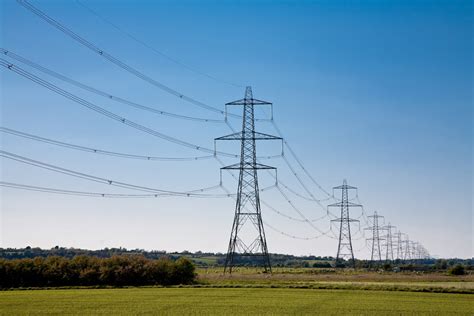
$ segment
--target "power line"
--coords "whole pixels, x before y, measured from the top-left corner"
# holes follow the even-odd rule
[[[274,207],[267,202],[262,199],[260,199],[261,203],[267,207],[267,208],[281,216],[294,221],[301,222],[307,222],[309,220],[308,219],[300,219],[290,216],[284,213],[279,211]],[[219,157],[215,156],[214,158],[219,162],[222,167],[226,166],[222,160]],[[238,181],[237,177],[229,170],[227,169],[223,169],[228,172],[234,180]],[[322,216],[322,217],[314,219],[309,219],[312,222],[316,222],[326,217],[327,216]],[[276,184],[270,187],[275,188],[281,184],[282,183],[277,182]],[[267,188],[259,190],[262,192],[266,190],[266,189]]]
[[[29,60],[10,51],[0,48],[0,52],[5,55],[24,64],[36,69],[55,78],[63,81],[82,89],[116,102],[142,110],[156,114],[170,117],[178,119],[211,123],[226,123],[223,119],[220,120],[216,119],[204,118],[182,115],[157,109],[134,102],[111,94],[82,83],[65,76]]]
[[[62,89],[57,86],[42,79],[5,60],[0,58],[0,65],[48,89],[73,101],[94,111],[107,117],[141,131],[176,144],[204,152],[217,154],[230,157],[235,157],[235,154],[233,154],[217,151],[216,150],[196,145],[179,139],[162,133],[135,122],[127,119],[81,98],[67,91]]]
[[[11,160],[59,173],[83,179],[108,185],[131,189],[141,191],[165,194],[172,196],[192,197],[215,198],[229,197],[228,195],[216,194],[209,194],[195,193],[198,192],[202,192],[212,190],[220,187],[220,184],[214,186],[187,191],[182,192],[167,190],[153,188],[131,184],[99,177],[53,165],[35,160],[6,151],[0,150],[0,156]]]
[[[271,229],[287,237],[295,239],[306,240],[310,240],[319,238],[323,236],[327,236],[330,230],[324,233],[317,236],[304,237],[292,235],[279,230],[265,222],[263,223]],[[308,219],[298,219],[290,216],[277,210],[276,208],[272,206],[267,202],[260,198],[260,202],[268,208],[279,215],[298,222],[307,222]],[[235,175],[229,170],[225,169],[234,179],[234,180],[238,181]],[[219,157],[214,158],[220,163],[223,168],[225,165]],[[222,185],[222,189],[228,194],[231,192]],[[318,221],[323,218],[317,218],[319,219],[309,220],[313,222]],[[236,200],[234,196],[230,196],[235,200]],[[278,187],[275,185],[271,187]]]
[[[261,199],[261,203],[267,207],[267,208],[281,216],[286,218],[297,222],[301,222],[305,223],[306,221],[307,220],[301,219],[300,219],[290,216],[285,213],[278,211],[277,209],[266,202],[262,200]],[[309,221],[314,222],[316,222],[325,218],[327,216],[324,216],[319,218],[313,219],[309,219]]]
[[[98,154],[113,156],[117,157],[135,159],[155,161],[194,161],[199,160],[210,159],[214,157],[214,155],[201,156],[189,157],[161,157],[149,155],[141,155],[125,153],[116,152],[82,146],[64,142],[42,137],[26,133],[8,128],[4,127],[0,127],[0,132],[1,132],[28,139],[36,141],[50,144],[67,148],[91,153]]]
[[[315,185],[325,194],[329,197],[330,197],[334,196],[331,194],[322,187],[307,170],[302,163],[292,148],[289,144],[286,138],[283,134],[280,129],[277,125],[275,121],[272,118],[271,122],[278,134],[278,135],[284,139],[284,144],[287,148],[297,163],[303,171],[313,183]]]
[[[179,98],[204,109],[224,115],[225,111],[219,109],[199,101],[167,86],[155,80],[116,58],[85,39],[46,14],[25,0],[17,0],[18,3],[36,15],[68,36],[89,49],[103,57],[107,60],[123,69],[139,78],[164,91]],[[226,115],[240,118],[240,116],[231,114]]]
[[[325,234],[321,234],[316,236],[312,236],[308,237],[298,236],[284,232],[278,229],[264,221],[264,225],[269,227],[272,230],[280,234],[293,239],[306,240],[310,240],[317,239],[321,237],[325,236]],[[282,213],[278,211],[267,203],[261,199],[261,203],[265,205],[279,214],[283,216],[293,220],[305,222],[304,220],[301,220],[293,218]],[[230,191],[226,188],[223,185],[222,188],[226,193],[230,195]],[[231,197],[235,200],[235,196],[229,196]]]
[[[172,57],[158,50],[144,41],[138,38],[132,34],[116,24],[107,19],[100,14],[96,11],[91,8],[80,1],[76,0],[77,5],[78,4],[91,13],[104,22],[108,24],[134,41],[158,55],[167,59],[176,64],[185,68],[190,71],[202,76],[206,77],[214,81],[219,82],[236,87],[242,88],[243,86],[224,80],[218,78],[202,71],[195,69],[195,68],[183,63]]]
[[[32,5],[26,0],[17,0],[18,3],[45,21],[81,44],[95,52],[115,64],[142,79],[162,89],[167,92],[192,103],[212,111],[231,116],[240,118],[240,116],[226,113],[223,111],[186,96],[173,89],[166,86],[141,73],[137,70],[124,63],[102,50],[92,43],[88,41],[60,23]],[[285,145],[286,145],[297,162],[305,173],[317,187],[330,197],[332,196],[318,184],[306,169],[287,142],[285,140]],[[276,123],[272,120],[273,125],[279,134],[283,137],[281,132]]]
[[[21,184],[1,181],[0,186],[14,189],[18,189],[30,191],[59,194],[65,195],[82,196],[88,197],[109,198],[153,198],[171,196],[168,194],[125,194],[107,193],[103,193],[80,191],[68,190],[46,187]]]
[[[285,236],[293,239],[304,240],[312,240],[317,239],[324,236],[323,234],[315,236],[308,237],[298,236],[286,233],[280,230],[269,224],[267,223],[269,222],[264,221],[265,226],[269,227],[269,228],[278,233]]]
[[[356,195],[356,200],[361,206],[362,204],[361,208],[362,210],[361,215],[362,219],[363,217],[364,223],[367,227],[372,225],[370,223],[366,214],[367,214],[364,207],[364,203],[362,203],[357,193]]]
[[[164,157],[148,155],[141,155],[117,152],[112,151],[108,151],[101,149],[93,148],[55,140],[31,134],[8,128],[4,127],[0,127],[0,132],[40,142],[54,145],[76,150],[97,154],[106,155],[123,158],[143,160],[154,161],[194,161],[211,159],[215,157],[214,155],[201,156],[187,157]],[[258,158],[260,159],[272,159],[280,157],[278,154],[273,156],[264,156]],[[235,155],[235,159],[239,157],[239,155]]]
[[[279,179],[278,180],[278,184],[280,185],[287,190],[287,191],[300,198],[309,201],[317,201],[321,202],[330,200],[331,199],[335,199],[334,197],[330,197],[323,199],[318,199],[316,200],[310,197],[305,196],[293,189],[284,183]]]
[[[306,192],[308,194],[309,194],[312,200],[313,201],[324,210],[326,210],[325,206],[321,203],[321,201],[315,198],[315,197],[302,180],[291,165],[286,157],[287,156],[283,156],[283,159],[286,163],[289,168],[300,184]],[[332,194],[328,197],[332,198]]]
[[[287,202],[293,209],[294,211],[298,213],[301,218],[307,223],[315,230],[323,235],[326,235],[327,237],[335,239],[336,238],[328,235],[327,235],[329,231],[328,232],[324,232],[316,226],[308,219],[304,216],[304,215],[288,197],[282,190],[278,185],[277,188],[280,193]]]
[[[277,210],[269,204],[261,199],[260,198],[261,203],[268,207],[269,209],[282,216],[295,221],[308,223],[311,227],[322,235],[335,239],[334,237],[327,235],[331,230],[324,232],[318,228],[312,223],[324,219],[327,215],[321,217],[316,219],[310,220],[304,216],[304,215],[288,197],[282,190],[278,184],[274,187],[276,187],[285,200],[293,209],[295,211],[300,215],[301,219],[297,219],[293,217],[283,213]],[[216,156],[215,159],[224,167],[225,165],[220,158]],[[237,182],[237,179],[234,174],[227,169],[224,169],[234,178]]]

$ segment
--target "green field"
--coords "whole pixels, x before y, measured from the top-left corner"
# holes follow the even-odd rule
[[[474,275],[455,276],[439,273],[419,273],[409,272],[403,273],[356,271],[341,271],[313,269],[274,269],[273,274],[266,274],[252,268],[239,268],[231,275],[222,273],[222,269],[198,269],[198,282],[204,286],[215,287],[262,287],[285,288],[329,289],[350,290],[374,290],[397,291],[428,292],[474,294]]]
[[[377,291],[288,289],[236,288],[128,288],[126,289],[78,289],[56,290],[17,290],[0,292],[0,315],[30,315],[53,314],[57,315],[84,314],[132,315],[141,314],[174,314],[178,315],[201,314],[227,315],[232,314],[248,315],[263,314],[272,315],[283,314],[361,315],[474,315],[473,296],[468,294],[457,294]]]

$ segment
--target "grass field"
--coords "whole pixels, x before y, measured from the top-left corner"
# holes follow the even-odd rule
[[[286,288],[291,287],[317,289],[337,289],[407,291],[443,292],[458,293],[469,293],[474,294],[474,275],[454,276],[438,273],[417,273],[409,272],[405,273],[354,271],[332,271],[313,269],[274,269],[273,274],[260,273],[252,268],[239,268],[231,275],[222,273],[222,269],[198,269],[198,282],[204,285],[216,287],[271,287]]]
[[[166,314],[187,315],[191,314],[214,315],[238,314],[242,315],[314,314],[331,315],[474,315],[473,296],[468,294],[454,294],[403,292],[289,289],[272,289],[190,288],[129,288],[125,289],[89,289],[0,291],[0,315],[39,315],[50,314],[59,315],[82,314],[134,315],[141,314]]]

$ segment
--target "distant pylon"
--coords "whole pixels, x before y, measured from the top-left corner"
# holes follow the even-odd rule
[[[417,254],[418,242],[412,241],[410,241],[410,245],[411,255],[412,260],[414,260],[419,259]]]
[[[245,98],[225,104],[227,105],[243,105],[242,131],[218,138],[215,140],[236,140],[241,141],[241,148],[240,163],[224,167],[221,169],[234,170],[239,170],[239,181],[238,185],[234,219],[225,263],[224,272],[232,273],[232,268],[234,267],[236,256],[249,256],[261,258],[261,264],[266,272],[271,272],[271,266],[261,213],[257,170],[262,169],[276,169],[273,167],[257,163],[256,156],[256,140],[280,140],[283,138],[257,132],[255,130],[254,105],[271,105],[270,102],[258,100],[253,98],[251,87],[246,87]],[[242,230],[248,221],[253,225],[247,225],[245,231]]]
[[[337,267],[342,259],[348,258],[350,260],[350,264],[355,268],[355,260],[353,250],[351,235],[351,229],[350,222],[359,222],[358,220],[350,218],[349,209],[351,207],[362,207],[362,205],[349,202],[348,190],[356,190],[358,188],[347,185],[347,182],[344,178],[342,186],[333,187],[333,190],[341,190],[341,202],[335,203],[327,206],[330,207],[340,207],[341,213],[340,217],[336,219],[330,220],[333,222],[339,222],[339,239],[335,265]]]
[[[382,227],[382,229],[386,230],[386,235],[384,236],[385,240],[385,247],[386,253],[385,260],[388,261],[393,261],[394,259],[393,246],[393,237],[392,228],[397,228],[389,223],[388,224],[388,225]]]
[[[403,242],[402,238],[403,232],[402,234],[399,230],[396,235],[397,245],[396,258],[402,260],[404,259],[403,246]]]
[[[380,236],[380,232],[382,229],[379,225],[379,218],[383,218],[383,216],[378,215],[377,212],[374,212],[374,215],[368,216],[368,218],[372,218],[372,227],[365,228],[372,231],[372,236],[371,238],[367,238],[367,240],[371,240],[372,244],[371,257],[371,261],[381,261],[382,259],[381,248],[381,241],[385,239]]]
[[[406,235],[404,240],[403,243],[405,247],[404,248],[404,260],[411,260],[411,250],[409,237],[410,236]]]

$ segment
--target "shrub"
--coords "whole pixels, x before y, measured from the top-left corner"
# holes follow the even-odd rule
[[[141,256],[114,256],[110,258],[101,258],[85,256],[78,256],[71,259],[55,256],[45,258],[39,257],[31,259],[16,259],[10,260],[0,259],[0,288],[23,287],[60,286],[101,285],[124,286],[191,284],[195,278],[195,267],[189,259],[181,258],[174,262],[168,258],[161,258],[157,260],[151,260]]]
[[[449,269],[449,274],[454,275],[464,275],[465,273],[465,269],[463,265],[459,264],[457,264]]]
[[[389,263],[384,263],[382,267],[384,271],[391,271],[392,269],[392,265]]]

